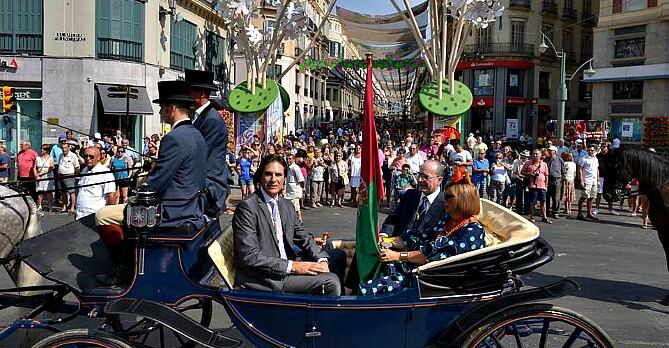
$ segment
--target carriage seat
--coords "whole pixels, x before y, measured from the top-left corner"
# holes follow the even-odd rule
[[[233,289],[235,284],[234,250],[234,243],[231,220],[232,220],[232,215],[220,215],[219,220],[221,231],[220,236],[209,245],[207,249],[208,253],[229,289]]]
[[[413,270],[417,277],[419,290],[422,297],[446,296],[456,294],[462,294],[485,293],[502,289],[512,277],[528,273],[553,259],[554,252],[551,246],[540,237],[538,227],[517,214],[501,206],[487,200],[481,200],[482,209],[478,219],[486,231],[486,247],[481,249],[461,254],[442,260],[430,262]]]

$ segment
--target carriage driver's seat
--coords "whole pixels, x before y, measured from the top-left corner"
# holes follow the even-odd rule
[[[234,251],[234,242],[232,228],[232,215],[220,215],[219,220],[221,231],[221,235],[208,246],[208,253],[229,289],[233,289],[235,282]]]

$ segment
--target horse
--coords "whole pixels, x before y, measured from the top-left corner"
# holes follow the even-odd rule
[[[37,206],[31,197],[20,188],[14,189],[10,187],[0,185],[0,260],[5,260],[4,265],[10,277],[16,286],[20,287],[40,284],[44,279],[33,270],[21,262],[13,259],[14,254],[14,250],[20,242],[38,235],[42,233],[41,227],[37,213]]]
[[[610,150],[608,154],[604,156],[606,163],[606,171],[603,175],[604,179],[603,196],[608,202],[617,201],[624,196],[623,189],[632,179],[637,178],[639,185],[639,191],[630,194],[641,194],[646,196],[650,202],[648,216],[652,224],[657,231],[660,242],[664,250],[669,271],[669,157],[638,147],[626,145],[619,148]],[[664,305],[669,305],[669,293],[660,303]]]

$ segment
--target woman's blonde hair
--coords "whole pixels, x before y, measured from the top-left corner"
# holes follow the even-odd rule
[[[477,216],[480,212],[480,200],[479,195],[475,186],[467,182],[450,182],[445,186],[445,191],[450,191],[454,197],[450,198],[453,202],[454,210],[464,216]]]

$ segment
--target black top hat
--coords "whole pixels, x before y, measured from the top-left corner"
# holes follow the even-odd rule
[[[213,84],[214,75],[212,72],[202,71],[189,69],[185,69],[185,81],[189,83],[190,87],[206,89],[211,90],[217,90],[217,87]]]
[[[189,104],[193,102],[191,98],[188,95],[188,89],[189,85],[186,81],[180,80],[175,80],[173,81],[162,81],[158,82],[158,86],[159,98],[153,100],[153,103],[160,103],[179,102]]]

